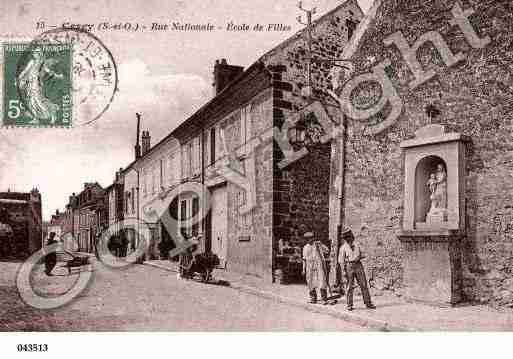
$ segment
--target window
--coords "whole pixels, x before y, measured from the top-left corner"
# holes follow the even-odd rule
[[[185,221],[187,218],[187,202],[186,200],[182,200],[180,203],[180,220],[182,223],[180,223],[180,227],[184,226],[183,225],[183,221]],[[184,228],[182,228],[182,234],[187,233],[187,230]]]
[[[134,205],[135,199],[135,188],[132,188],[131,191],[131,203],[132,213],[135,213],[135,203]]]
[[[171,155],[168,160],[167,177],[167,178],[168,185],[173,185],[174,183],[174,178],[175,172],[173,168],[174,156],[175,155]]]
[[[147,167],[145,172],[146,180],[146,190],[148,196],[151,192],[151,168],[149,165],[148,168]]]
[[[182,178],[187,178],[188,176],[188,170],[189,172],[188,165],[189,161],[188,156],[188,150],[189,146],[188,145],[184,145],[182,148],[181,162],[182,162],[181,170],[182,174]]]
[[[192,210],[191,217],[197,215],[199,211],[199,199],[198,197],[194,197],[192,200]],[[199,233],[199,223],[197,222],[192,225],[192,234],[193,236],[197,236]]]
[[[198,175],[200,172],[201,155],[200,144],[201,144],[200,137],[196,137],[190,142],[191,150],[190,149],[191,157],[191,162],[192,170],[191,175]]]
[[[129,213],[129,204],[130,192],[126,192],[125,195],[125,213]]]
[[[168,172],[169,185],[173,185],[178,182],[179,160],[179,158],[177,153],[170,155],[168,162]]]
[[[346,26],[348,30],[348,41],[351,39],[357,27],[358,24],[359,23],[348,19],[346,21]]]
[[[191,140],[186,146],[185,160],[186,164],[186,177],[191,177],[192,173],[192,154],[193,144]]]
[[[160,175],[159,186],[160,188],[164,187],[164,180],[165,168],[164,159],[160,159]]]
[[[247,146],[246,144],[250,141],[251,137],[251,103],[241,109],[240,139],[240,143],[242,147],[242,151],[245,155],[247,152]]]
[[[240,189],[237,193],[236,198],[236,220],[238,223],[239,228],[243,229],[247,229],[249,227],[250,223],[251,215],[251,210],[250,212],[242,213],[242,208],[246,205],[247,201],[247,194],[245,190]]]
[[[146,179],[147,171],[144,169],[142,169],[142,178],[143,184],[142,182],[143,193],[143,197],[146,197],[147,193],[147,186],[146,188],[147,182],[147,177]]]
[[[210,128],[210,165],[212,165],[215,163],[216,159],[216,128],[212,128],[211,130]]]
[[[180,225],[183,233],[189,236],[192,235],[198,235],[200,230],[200,223],[195,223],[190,226],[186,227],[184,222],[189,220],[193,218],[197,214],[198,214],[200,210],[200,206],[199,197],[188,197],[180,201],[180,210],[179,217],[181,222]]]
[[[197,165],[197,174],[200,174],[201,172],[202,154],[201,150],[202,148],[202,139],[200,135],[196,140],[196,151],[197,159],[196,157]]]
[[[216,150],[216,161],[222,158],[226,155],[225,146],[227,147],[225,133],[224,129],[220,127],[218,127],[216,131],[217,133]]]
[[[151,169],[151,185],[152,193],[155,194],[156,192],[157,183],[156,172],[156,165],[152,165],[150,171]]]

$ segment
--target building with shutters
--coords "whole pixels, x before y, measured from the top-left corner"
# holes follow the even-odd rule
[[[213,69],[215,96],[156,145],[151,148],[149,132],[144,131],[140,139],[138,129],[135,150],[135,160],[123,171],[125,198],[125,215],[133,215],[146,221],[144,208],[148,209],[156,199],[161,200],[172,193],[173,185],[199,184],[208,190],[211,200],[205,203],[195,193],[182,193],[170,203],[170,213],[180,219],[186,219],[198,213],[203,221],[181,229],[184,235],[201,234],[201,250],[211,250],[220,257],[222,265],[228,270],[252,274],[269,280],[273,279],[279,240],[286,240],[297,246],[303,246],[302,234],[312,229],[323,242],[330,243],[329,235],[337,223],[330,223],[330,185],[335,179],[330,177],[331,153],[336,150],[329,143],[314,149],[301,161],[284,167],[278,165],[284,157],[272,138],[273,128],[281,129],[285,121],[297,117],[297,113],[307,107],[317,116],[337,122],[340,115],[337,105],[327,94],[332,67],[329,62],[312,63],[311,82],[316,96],[326,99],[326,104],[313,103],[301,93],[308,84],[306,31],[301,31],[262,56],[246,69],[230,64],[224,59],[216,61]],[[364,15],[355,0],[348,0],[315,21],[312,25],[313,33],[312,48],[318,56],[330,59],[339,57]],[[155,219],[147,219],[153,233],[148,258],[158,255],[158,243],[164,241],[165,232]],[[245,180],[250,182],[251,190],[245,187]]]
[[[91,183],[86,182],[83,189],[79,194],[71,196],[70,200],[72,229],[72,233],[75,243],[74,247],[79,251],[92,253],[94,252],[96,239],[99,229],[99,223],[98,210],[104,206],[104,199],[105,191],[97,182]]]

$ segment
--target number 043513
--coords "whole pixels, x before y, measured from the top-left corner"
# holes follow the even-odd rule
[[[20,352],[47,352],[48,350],[48,345],[46,344],[18,344],[17,347],[17,351]]]

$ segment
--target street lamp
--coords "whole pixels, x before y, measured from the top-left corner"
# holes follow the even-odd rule
[[[305,139],[305,134],[306,128],[302,125],[297,123],[288,129],[288,137],[289,141],[293,146],[302,147],[304,143]]]
[[[345,218],[344,209],[345,203],[345,175],[346,139],[347,118],[343,113],[340,121],[341,135],[331,139],[336,142],[334,154],[338,154],[338,163],[331,166],[332,170],[337,173],[336,179],[334,185],[339,185],[338,196],[338,219],[336,223],[336,229],[330,225],[330,232],[332,252],[332,262],[331,267],[333,273],[337,273],[336,256],[333,252],[338,251],[339,245],[339,234],[344,226]],[[312,50],[312,16],[315,12],[315,9],[309,10],[304,9],[300,1],[297,7],[307,14],[307,23],[301,22],[301,17],[298,18],[298,22],[306,26],[308,51],[307,61],[307,77],[308,83],[302,94],[307,98],[312,99],[312,87],[311,80],[312,62],[321,63],[330,63],[332,70],[341,71],[342,68],[347,71],[342,82],[347,82],[355,69],[353,62],[347,59],[337,58],[327,58],[322,54]],[[288,133],[291,144],[294,146],[304,145],[311,141],[310,145],[320,139],[322,132],[317,131],[315,127],[312,135],[309,135],[309,126],[303,127],[296,123]],[[335,91],[341,87],[340,78],[336,72],[332,72],[332,85],[333,89],[326,92],[338,103],[340,109],[342,105]],[[330,283],[338,286],[340,282],[338,274],[333,277],[330,274]]]

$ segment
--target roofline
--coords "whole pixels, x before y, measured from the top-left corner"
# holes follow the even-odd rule
[[[303,35],[307,28],[303,28],[270,50],[264,53],[259,59],[260,62],[265,58],[269,56],[274,52],[285,47]],[[333,9],[329,11],[317,19],[312,22],[313,27],[321,23],[333,14],[342,8],[348,5],[348,3],[353,2],[356,6],[359,11],[360,11],[360,15],[365,16],[361,8],[356,0],[346,0]]]
[[[175,127],[172,131],[156,144],[153,146],[143,155],[129,163],[125,168],[121,170],[123,174],[135,165],[138,161],[143,159],[153,152],[166,141],[173,137],[176,132],[185,126],[203,111],[205,111],[208,107],[222,96],[226,92],[234,86],[258,66],[263,66],[265,70],[264,58],[268,56],[273,52],[281,48],[285,47],[304,33],[305,29],[302,29],[297,32],[261,56],[240,74],[236,77],[220,92],[214,97],[202,106],[194,113]],[[347,5],[351,2],[355,4],[361,15],[365,15],[356,0],[347,0],[342,3],[319,18],[313,21],[312,25],[314,26],[322,22],[336,12]],[[375,0],[373,8],[377,3],[381,3],[381,0]],[[345,45],[344,53],[349,44],[349,43]],[[357,29],[357,32],[360,27],[361,22]],[[354,39],[357,36],[353,36]]]
[[[231,81],[227,86],[213,98],[204,105],[193,114],[174,129],[169,136],[176,132],[188,124],[194,117],[200,116],[201,112],[205,111],[209,106],[217,101],[226,93],[230,90],[243,79],[249,74],[259,67],[260,67],[264,70],[270,75],[264,63],[259,59],[251,65],[245,70]]]
[[[141,160],[145,158],[152,153],[160,146],[165,142],[170,139],[174,138],[174,134],[180,130],[198,116],[209,107],[209,106],[217,101],[226,93],[249,74],[255,70],[258,66],[262,66],[262,67],[266,72],[265,65],[259,60],[255,62],[232,80],[225,88],[214,97],[202,106],[195,112],[186,119],[176,126],[172,131],[156,144],[149,149],[145,154],[129,163],[125,168],[120,171],[124,174],[128,170],[133,167],[136,162]]]
[[[365,33],[366,33],[372,22],[375,18],[378,10],[382,3],[382,0],[374,0],[374,2],[368,13],[364,17],[362,21],[361,21],[352,37],[348,43],[345,47],[341,57],[345,59],[350,59],[356,52]]]

